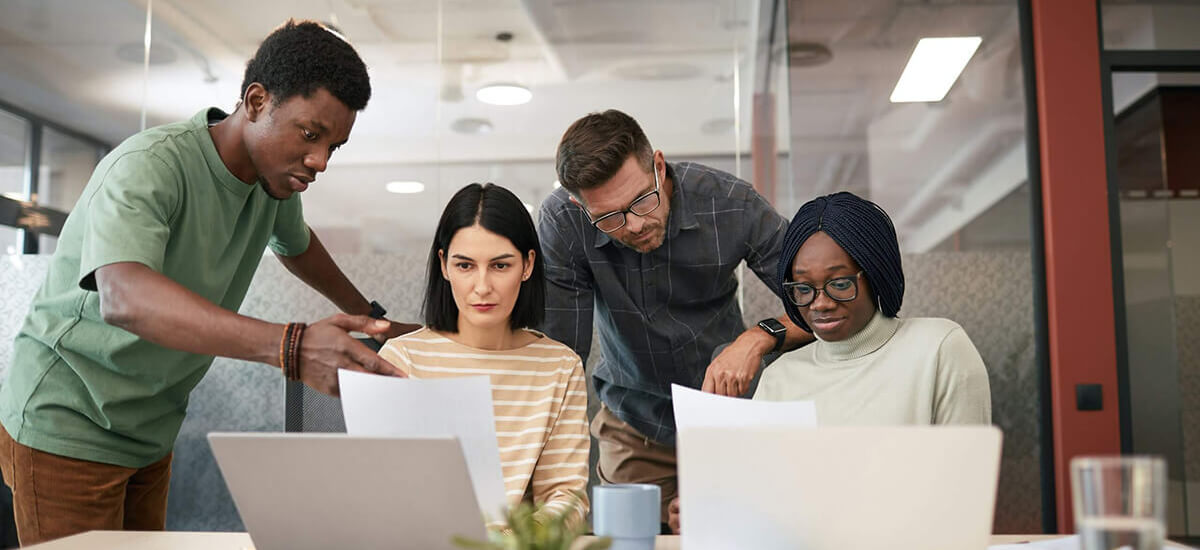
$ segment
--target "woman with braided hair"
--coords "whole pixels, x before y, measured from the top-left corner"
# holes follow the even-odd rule
[[[754,398],[762,400],[814,400],[821,425],[990,424],[990,391],[986,369],[981,357],[962,327],[950,320],[934,318],[898,318],[904,291],[904,277],[896,232],[887,214],[877,205],[846,191],[814,199],[800,208],[786,232],[778,269],[785,309],[790,319],[818,337],[815,343],[782,356],[764,372]]]

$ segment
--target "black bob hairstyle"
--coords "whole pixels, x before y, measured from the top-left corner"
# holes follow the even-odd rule
[[[545,287],[541,249],[533,221],[521,200],[506,188],[490,183],[472,183],[459,190],[449,201],[438,224],[428,261],[427,284],[422,311],[425,325],[439,331],[457,333],[458,309],[453,296],[450,283],[442,275],[442,261],[438,251],[448,251],[449,244],[458,230],[478,224],[484,229],[508,239],[525,259],[530,251],[535,251],[533,268],[529,279],[522,282],[510,319],[509,325],[512,330],[539,326],[544,316],[545,304]]]
[[[786,231],[778,266],[778,281],[785,282],[791,279],[792,263],[803,244],[816,232],[824,232],[842,248],[860,267],[875,297],[877,309],[888,317],[896,317],[902,305],[905,286],[901,257],[895,228],[887,213],[875,203],[848,192],[841,192],[815,198],[800,207]],[[806,331],[811,331],[800,314],[799,308],[783,297],[783,304],[790,319]],[[785,295],[781,286],[778,293],[781,297]]]

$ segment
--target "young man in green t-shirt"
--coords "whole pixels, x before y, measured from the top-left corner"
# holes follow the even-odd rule
[[[343,274],[304,222],[300,195],[324,168],[333,152],[347,140],[357,114],[369,100],[370,84],[364,63],[346,41],[319,23],[290,21],[266,38],[246,69],[240,102],[232,114],[206,108],[189,120],[146,130],[127,139],[100,162],[64,227],[47,276],[16,339],[10,375],[0,390],[0,468],[13,493],[18,535],[25,545],[89,530],[164,529],[172,447],[185,414],[188,396],[217,355],[269,364],[323,392],[337,394],[337,368],[401,375],[347,332],[362,331],[382,340],[416,327],[370,318],[381,314]],[[291,272],[346,312],[307,326],[270,323],[236,314],[267,246]]]

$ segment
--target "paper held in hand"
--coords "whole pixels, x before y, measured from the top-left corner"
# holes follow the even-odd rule
[[[477,499],[482,512],[490,520],[500,519],[506,500],[498,447],[489,377],[478,376],[428,380],[390,377],[344,370],[339,370],[339,379],[342,407],[348,434],[358,436],[411,437],[454,436],[460,441]],[[403,468],[403,464],[379,466]]]

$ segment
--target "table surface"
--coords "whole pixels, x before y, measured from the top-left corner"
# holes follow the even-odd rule
[[[246,533],[178,532],[142,532],[94,531],[31,547],[40,550],[247,550],[253,550],[251,539]],[[1006,544],[1057,538],[1062,535],[993,535],[989,544]],[[660,536],[656,543],[655,550],[678,550],[680,546],[679,538],[675,536]],[[1181,546],[1167,545],[1172,548],[1185,548]]]

